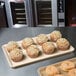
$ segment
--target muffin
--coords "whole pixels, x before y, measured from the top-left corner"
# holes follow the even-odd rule
[[[44,34],[39,34],[41,35],[38,35],[36,39],[37,43],[41,45],[46,42],[48,41],[48,37]]]
[[[51,42],[47,42],[43,44],[42,45],[42,49],[45,54],[50,54],[54,52],[56,48],[55,49],[55,45]]]
[[[56,74],[58,75],[53,75],[56,76],[65,76],[61,74]]]
[[[23,54],[21,50],[16,48],[17,49],[12,50],[9,54],[11,59],[15,62],[18,62],[22,60],[23,58]]]
[[[40,52],[36,45],[33,45],[29,46],[26,50],[26,51],[29,57],[33,58],[37,58],[38,57]]]
[[[56,43],[59,50],[68,50],[70,48],[70,44],[68,40],[64,38],[59,38],[61,39],[58,39]]]
[[[57,74],[59,74],[59,70],[54,66],[47,66],[45,70],[46,76],[53,76]]]
[[[76,68],[74,69],[73,69],[68,72],[68,76],[76,76]]]
[[[33,44],[34,42],[32,38],[26,38],[22,40],[22,47],[25,49],[29,46]]]
[[[8,42],[8,44],[6,46],[7,51],[10,52],[14,49],[17,48],[19,48],[18,44],[14,41],[12,41]]]
[[[62,35],[60,31],[53,31],[50,35],[50,40],[56,42],[60,37],[61,39]]]
[[[61,63],[60,68],[62,71],[68,71],[74,68],[75,68],[75,64],[73,62],[69,61],[65,61]]]

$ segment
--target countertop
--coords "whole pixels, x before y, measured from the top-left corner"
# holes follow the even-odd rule
[[[1,46],[9,41],[13,40],[18,41],[26,37],[33,37],[41,33],[43,33],[47,34],[53,31],[54,30],[60,30],[63,35],[63,37],[67,38],[74,47],[76,48],[76,28],[71,27],[70,29],[70,27],[62,28],[45,27],[44,28],[42,27],[38,28],[40,27],[34,28],[36,27],[27,27],[23,28],[17,28],[19,29],[15,28],[16,29],[12,28],[11,29],[7,28],[4,28],[0,29],[0,76],[38,76],[37,69],[40,67],[55,63],[63,60],[72,58],[76,56],[76,52],[70,53],[65,55],[59,56],[55,58],[52,58],[45,60],[34,63],[28,65],[13,69],[9,67],[8,63],[2,50]]]

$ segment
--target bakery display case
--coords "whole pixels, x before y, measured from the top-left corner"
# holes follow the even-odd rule
[[[5,44],[7,49],[8,50],[4,51],[8,53],[2,53],[4,52],[2,48],[0,47],[0,56],[1,54],[0,61],[1,61],[0,66],[1,73],[0,74],[2,76],[11,76],[9,75],[14,76],[12,75],[17,76],[22,76],[20,75],[24,76],[26,75],[31,76],[29,75],[34,76],[45,76],[44,72],[46,66],[51,65],[56,65],[56,66],[60,64],[61,64],[62,60],[63,61],[70,59],[74,64],[76,61],[76,36],[75,38],[76,32],[75,34],[76,28],[70,27],[63,27],[65,28],[57,27],[50,27],[52,28],[46,27],[36,27],[38,28],[31,27],[33,28],[27,27],[29,28],[23,27],[25,28],[17,28],[19,29],[15,28],[16,29],[10,28],[0,28],[1,35],[0,38],[0,46],[1,46]],[[60,49],[62,49],[60,52],[59,49],[57,53],[57,51],[52,50],[55,47],[52,47],[51,51],[50,55],[47,55],[49,54],[46,52],[48,52],[50,48],[48,44],[50,44],[46,42],[47,40],[46,35],[50,33],[52,33],[53,40],[52,38],[53,41],[55,37],[55,39],[56,41],[56,38],[60,38],[62,33],[62,37],[67,38],[65,39],[59,39],[57,43],[59,47],[57,48]],[[35,37],[39,38],[37,39],[37,43],[40,45],[41,45],[40,41],[45,41],[44,46],[43,44],[44,51],[45,50],[48,50],[43,52],[38,56],[39,52],[35,52],[38,51],[35,46],[31,46],[28,48],[28,46],[33,43],[32,40],[31,40],[27,38],[27,37],[31,38]],[[22,65],[21,67],[19,66],[16,68],[12,68],[9,66],[9,62],[7,62],[6,58],[6,54],[8,58],[9,57],[8,61],[9,60],[11,61],[10,63],[14,66],[22,64],[25,64],[23,63],[25,59],[26,64],[28,60],[28,62],[34,61],[39,58],[41,59],[41,57],[44,58],[45,56],[45,59],[31,63],[30,63],[26,65]],[[64,49],[68,49],[69,48],[69,43],[73,46],[74,47],[73,51],[67,50],[70,52],[68,53],[67,53],[59,55],[60,53],[67,52],[62,50]],[[20,50],[22,49],[25,48],[23,49],[29,48],[26,50],[28,50],[28,51],[23,53]],[[56,33],[54,32],[53,34],[53,30],[54,31],[57,30],[61,32],[61,34],[56,32]],[[10,51],[12,47],[13,48],[17,48],[13,50],[15,51]],[[29,40],[30,43],[29,44],[28,42],[26,46],[25,43]],[[14,42],[7,43],[10,41],[13,41],[11,40],[16,41]],[[30,51],[34,51],[31,54],[30,53],[29,55]],[[59,52],[58,56],[55,57],[55,56]],[[23,42],[20,42],[18,41],[23,40]],[[47,34],[44,36],[45,35],[40,35],[41,34]],[[47,46],[47,48],[44,47],[45,46]],[[18,42],[18,46],[17,43],[15,43]],[[34,44],[34,45],[38,45],[36,44]],[[56,34],[55,36],[53,35]],[[50,39],[49,36],[48,38]],[[33,50],[30,49],[35,49]],[[34,58],[31,57],[36,57]],[[38,36],[39,34],[40,36]],[[28,39],[24,39],[26,38]],[[68,40],[69,42],[68,44]],[[14,47],[13,45],[14,43]],[[24,58],[23,56],[24,54]],[[54,57],[53,57],[51,56],[54,56]],[[18,56],[18,60],[17,58]],[[49,58],[47,58],[48,56]],[[74,59],[71,59],[71,58],[72,58]],[[60,63],[58,63],[59,61]],[[39,71],[39,75],[38,73]],[[42,75],[43,73],[44,75]],[[18,47],[19,46],[21,47]],[[50,57],[49,57],[50,56],[52,57]],[[55,64],[56,63],[58,64]]]

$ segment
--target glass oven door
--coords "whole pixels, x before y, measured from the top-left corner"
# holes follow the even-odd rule
[[[52,27],[57,26],[57,0],[35,0],[35,16],[36,20],[35,18],[36,22],[36,26],[46,26],[44,27],[50,26],[54,26]]]
[[[9,28],[14,28],[27,27],[29,25],[27,24],[26,11],[24,1],[25,0],[5,0],[5,5],[7,17],[8,23]]]

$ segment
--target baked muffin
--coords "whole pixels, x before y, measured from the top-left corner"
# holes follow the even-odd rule
[[[73,69],[68,72],[68,76],[76,76],[76,68],[74,69]]]
[[[55,45],[51,42],[45,42],[47,43],[43,43],[42,46],[43,52],[46,54],[50,54],[54,52],[56,48],[55,49]]]
[[[12,41],[8,42],[8,44],[6,46],[7,51],[10,52],[14,49],[17,48],[19,48],[18,44],[14,41]]]
[[[45,72],[46,72],[46,76],[53,76],[57,74],[59,74],[59,70],[54,66],[47,66]]]
[[[58,39],[56,43],[59,50],[66,50],[70,48],[70,44],[68,40],[64,38],[59,38],[61,39]]]
[[[58,75],[53,75],[56,76],[65,76],[61,74],[56,74]]]
[[[64,71],[68,71],[74,68],[75,68],[75,64],[73,62],[69,61],[65,61],[61,63],[60,68],[60,69]]]
[[[37,43],[41,45],[46,42],[48,41],[48,37],[44,34],[39,34],[41,35],[38,35],[36,39]]]
[[[34,58],[38,57],[40,52],[36,45],[33,45],[29,46],[26,50],[26,51],[29,57]]]
[[[15,62],[18,62],[22,60],[24,55],[23,54],[21,50],[16,48],[17,49],[12,50],[9,54],[11,59]]]
[[[50,35],[50,40],[54,41],[55,43],[60,37],[61,39],[62,35],[60,31],[53,31]]]
[[[25,49],[29,46],[33,44],[34,42],[32,38],[26,38],[22,40],[22,47]]]

